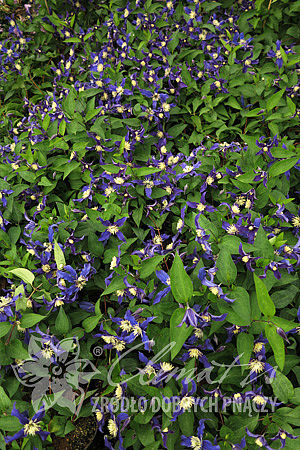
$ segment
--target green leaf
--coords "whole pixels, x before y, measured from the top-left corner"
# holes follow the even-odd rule
[[[97,119],[96,120],[94,124],[91,128],[91,131],[96,133],[103,139],[105,139],[105,130],[103,122],[105,118],[101,117]]]
[[[185,82],[187,85],[191,85],[190,84],[192,80],[190,73],[187,68],[186,64],[183,64],[181,73],[184,84]]]
[[[0,409],[1,411],[5,411],[6,409],[10,407],[11,401],[7,394],[2,386],[0,386]]]
[[[261,7],[265,0],[256,0],[255,3],[255,8],[258,12],[261,8]]]
[[[43,316],[39,314],[29,313],[28,314],[24,314],[21,320],[20,326],[23,328],[29,328],[33,326],[45,318],[47,316]]]
[[[15,289],[14,296],[21,294],[19,298],[18,297],[15,303],[16,310],[21,310],[25,311],[27,308],[27,299],[25,293],[24,285],[22,284],[21,284]]]
[[[243,332],[244,333],[239,333],[237,337],[237,347],[238,353],[240,356],[239,360],[241,365],[242,372],[242,374],[247,367],[247,366],[250,360],[251,355],[253,348],[254,337],[250,334],[247,334]]]
[[[81,42],[80,38],[72,37],[74,38],[68,38],[64,40],[64,42],[69,43],[69,42],[74,43],[79,43]]]
[[[232,108],[240,110],[243,109],[241,105],[238,102],[235,97],[231,97],[227,100],[226,104],[232,107]]]
[[[294,157],[292,158],[291,158],[280,161],[275,162],[271,167],[269,171],[269,173],[270,177],[274,177],[281,174],[286,172],[296,165],[296,164],[299,159],[298,157]]]
[[[39,182],[38,185],[43,186],[47,186],[45,187],[52,186],[53,186],[53,183],[48,180],[44,175]]]
[[[58,269],[61,270],[66,264],[66,263],[63,250],[61,248],[57,242],[58,241],[54,240],[54,258]]]
[[[15,359],[25,360],[29,358],[29,355],[27,351],[23,346],[21,341],[17,339],[13,339],[7,346],[7,354],[11,357]]]
[[[12,273],[23,280],[24,282],[29,284],[32,285],[35,278],[34,274],[27,269],[23,268],[18,268],[10,270],[10,273]]]
[[[143,446],[143,448],[154,443],[155,443],[155,437],[154,432],[150,424],[140,424],[138,425],[140,426],[136,427],[136,431],[138,438]]]
[[[274,252],[273,248],[268,239],[262,226],[263,225],[260,225],[255,238],[254,245],[257,250],[254,251],[254,256],[258,257],[257,256],[271,259],[272,261],[274,258]]]
[[[285,349],[284,345],[283,338],[277,333],[276,328],[273,324],[269,323],[265,323],[265,333],[274,354],[275,360],[281,370],[283,370],[284,366],[285,358]]]
[[[108,287],[102,292],[101,296],[110,294],[118,290],[124,289],[125,285],[122,277],[118,276],[118,277],[112,279],[112,280]]]
[[[292,101],[290,97],[287,96],[287,104],[291,114],[293,114],[291,115],[295,114],[296,108],[296,104]]]
[[[274,292],[271,296],[272,300],[274,303],[276,308],[283,308],[290,304],[292,302],[299,290],[296,286],[292,285],[290,285],[287,290],[282,290]]]
[[[66,124],[65,120],[62,120],[59,126],[59,134],[62,136],[64,136],[66,128]]]
[[[250,252],[254,250],[255,249],[254,245],[243,242],[241,240],[238,236],[230,235],[226,235],[221,238],[221,242],[219,243],[218,244],[219,248],[224,247],[232,254],[239,254],[239,246],[241,242],[243,245],[243,250],[246,252]]]
[[[175,346],[171,348],[171,359],[173,360],[177,354],[178,354],[186,340],[189,337],[193,330],[193,327],[189,326],[189,327],[184,323],[180,328],[178,326],[182,320],[185,313],[185,309],[181,308],[177,308],[173,313],[170,320],[170,343],[175,342]]]
[[[217,260],[216,265],[218,269],[217,273],[217,277],[220,282],[228,285],[233,283],[236,278],[237,274],[237,269],[232,259],[230,251],[225,247],[222,247],[219,253]]]
[[[6,417],[0,417],[0,427],[1,431],[6,431],[10,432],[15,431],[19,429],[21,429],[22,426],[17,418],[17,417],[12,416],[8,416]]]
[[[7,346],[2,342],[0,342],[0,362],[1,366],[8,365],[12,363],[12,362],[11,358],[7,355]]]
[[[260,108],[255,108],[251,110],[244,113],[243,112],[243,117],[254,117],[258,116],[261,112],[262,109]]]
[[[111,164],[107,164],[103,165],[100,165],[100,167],[104,169],[107,172],[113,173],[114,174],[119,173],[120,169],[119,166],[118,166]]]
[[[150,386],[143,381],[143,383],[140,382],[139,377],[140,376],[133,376],[135,377],[130,377],[126,382],[131,391],[135,394],[146,396],[147,395],[151,397],[149,398],[157,397],[161,399],[162,400],[163,399],[162,395],[161,390],[153,386]],[[146,380],[146,376],[145,378],[142,380]]]
[[[134,172],[136,175],[137,176],[142,176],[140,177],[146,176],[150,174],[153,174],[161,171],[162,170],[158,168],[144,167],[140,167],[142,168],[135,169]]]
[[[194,414],[192,410],[188,410],[178,417],[178,419],[179,425],[183,435],[189,436],[193,435],[194,419]]]
[[[98,315],[86,318],[87,319],[83,320],[82,325],[86,332],[89,333],[97,326],[102,316],[102,314],[100,314]]]
[[[272,109],[277,106],[281,98],[285,91],[285,89],[283,89],[278,92],[277,92],[271,96],[271,97],[267,99],[266,106],[268,111]]]
[[[280,317],[275,316],[272,318],[272,322],[274,322],[277,326],[281,328],[286,332],[290,331],[290,330],[299,326],[299,324],[288,320]]]
[[[54,33],[55,31],[55,29],[51,25],[47,23],[43,23],[43,28],[47,31],[51,33]]]
[[[159,263],[163,260],[164,256],[165,255],[158,255],[151,258],[144,260],[141,265],[141,269],[139,270],[140,276],[142,279],[146,278],[154,272],[154,271],[157,267]]]
[[[0,325],[0,338],[6,335],[9,331],[12,325],[8,322],[1,322]]]
[[[219,303],[218,307],[221,313],[227,313],[226,320],[238,326],[246,326],[250,324],[251,318],[251,307],[249,295],[245,289],[241,287],[236,287],[230,293],[229,297],[236,300],[230,305],[225,302]]]
[[[72,117],[74,115],[75,109],[75,99],[76,95],[74,90],[72,88],[64,101],[64,108],[68,115]]]
[[[171,52],[173,53],[176,48],[177,47],[179,42],[179,38],[178,35],[179,31],[175,31],[177,32],[173,33],[171,41],[168,43],[168,47]]]
[[[288,401],[292,398],[294,394],[294,390],[293,386],[291,382],[287,377],[277,370],[276,373],[276,377],[272,379],[271,384],[273,391],[274,395],[281,401],[284,403],[288,403]]]
[[[247,427],[250,431],[254,431],[258,421],[259,415],[253,412],[251,417],[249,417],[249,411],[245,411],[245,412],[237,414],[231,414],[228,419],[226,423],[227,427],[228,427],[233,431],[235,436],[239,435],[239,439],[245,435],[245,428]]]
[[[190,278],[186,272],[182,261],[177,251],[170,271],[171,289],[174,297],[177,302],[181,303],[185,303],[189,301],[193,294],[193,284]]]
[[[182,134],[182,133],[187,126],[187,124],[179,124],[172,127],[168,130],[168,134],[174,138],[175,138]]]
[[[71,161],[71,162],[67,164],[63,167],[63,171],[64,175],[63,176],[63,180],[68,177],[69,174],[79,167],[80,167],[80,163],[76,161]]]
[[[65,312],[63,308],[64,307],[60,307],[59,312],[56,319],[55,323],[55,327],[57,331],[61,334],[65,335],[69,330],[71,326],[71,325],[70,321]]]
[[[43,128],[46,132],[48,128],[51,120],[49,115],[47,114],[46,114],[43,120],[42,125]]]
[[[134,210],[132,214],[133,219],[137,226],[138,228],[139,226],[142,218],[143,212],[143,205],[142,205],[138,208],[134,209]]]
[[[268,290],[266,286],[262,280],[255,274],[253,274],[254,278],[258,304],[260,311],[266,316],[274,316],[276,312],[276,309],[274,304],[271,298],[268,293]]]

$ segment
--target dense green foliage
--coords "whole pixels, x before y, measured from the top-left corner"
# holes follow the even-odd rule
[[[72,1],[12,2],[1,1],[0,84],[0,239],[1,243],[0,352],[0,448],[58,449],[75,439],[91,418],[95,421],[96,445],[113,449],[209,449],[299,448],[300,393],[299,346],[299,297],[300,233],[299,185],[300,155],[297,145],[299,81],[299,30],[297,23],[300,1],[278,0],[201,1],[191,0]],[[166,406],[177,399],[176,407],[168,411]],[[92,432],[81,448],[94,438]]]

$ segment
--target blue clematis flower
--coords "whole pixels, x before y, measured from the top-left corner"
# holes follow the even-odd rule
[[[231,444],[232,449],[235,450],[242,450],[246,445],[246,441],[244,436],[239,444]]]
[[[281,428],[280,428],[278,432],[274,437],[269,440],[273,441],[276,440],[280,440],[281,444],[281,448],[285,447],[286,441],[287,438],[294,439],[298,439],[299,436],[295,436]]]
[[[144,345],[145,350],[151,350],[151,342],[147,335],[145,331],[147,329],[148,325],[154,318],[154,316],[150,317],[146,319],[138,316],[137,312],[132,314],[130,310],[127,310],[123,318],[112,318],[112,321],[117,323],[122,331],[122,336],[125,336],[127,338],[127,342],[130,343],[134,341],[138,336],[140,336]]]
[[[173,396],[169,398],[163,396],[164,400],[167,404],[177,399],[177,405],[171,420],[173,422],[177,420],[178,416],[182,415],[184,412],[190,410],[195,404],[197,400],[193,395],[196,391],[196,384],[194,380],[184,378],[181,383],[182,385],[182,389],[179,398]],[[191,383],[191,388],[189,388],[189,383]]]
[[[108,220],[104,220],[100,218],[99,219],[103,225],[107,227],[107,229],[103,232],[98,240],[103,242],[106,243],[111,236],[111,235],[115,235],[117,236],[119,240],[126,242],[126,240],[123,234],[119,229],[119,227],[123,226],[126,220],[127,220],[127,216],[116,221],[115,223],[111,224]]]
[[[215,445],[209,441],[207,440],[203,440],[203,436],[205,429],[205,419],[201,419],[199,422],[199,425],[197,429],[197,436],[192,436],[188,437],[184,435],[181,436],[181,444],[183,447],[187,447],[191,448],[196,449],[196,448],[204,450],[220,450],[220,446],[219,445]]]
[[[160,271],[156,271],[156,275],[163,284],[168,286],[158,293],[153,301],[153,304],[159,303],[163,297],[164,297],[171,291],[170,282],[170,278],[168,274],[164,271],[162,270],[158,270]]]
[[[111,417],[108,421],[108,428],[109,436],[105,436],[104,441],[105,439],[105,446],[111,450],[114,450],[114,448],[109,440],[118,438],[119,442],[118,447],[121,450],[126,450],[123,446],[123,438],[121,434],[122,430],[130,423],[130,419],[127,413],[123,412],[119,413],[117,416],[113,413],[113,409],[111,404],[109,404],[108,407]]]
[[[16,403],[15,402],[12,410],[11,415],[17,417],[20,422],[24,427],[14,435],[5,437],[5,442],[10,443],[15,440],[33,436],[37,435],[44,441],[50,433],[43,430],[42,432],[40,423],[42,418],[45,416],[45,410],[44,405],[40,408],[34,416],[30,419],[27,411],[22,413],[15,407]]]
[[[262,375],[263,373],[267,374],[270,378],[275,378],[276,376],[276,372],[274,368],[268,363],[267,364],[266,359],[264,356],[260,355],[255,359],[251,359],[248,364],[250,369],[250,381],[252,382],[256,381],[259,376],[260,372]]]
[[[187,308],[184,315],[184,316],[182,320],[178,326],[179,327],[183,326],[184,322],[187,326],[190,326],[197,327],[199,316],[192,308],[188,307]]]
[[[72,266],[68,265],[64,266],[64,271],[58,270],[57,272],[58,286],[61,290],[65,291],[66,297],[70,301],[74,301],[77,296],[79,291],[82,290],[89,278],[97,271],[92,267],[90,263],[86,263],[78,276],[76,270]],[[64,282],[61,280],[65,280],[70,283],[70,287],[66,287]]]
[[[255,438],[255,443],[260,447],[266,448],[268,450],[272,450],[272,448],[268,445],[267,441],[264,436],[264,435],[255,434],[249,431],[247,427],[246,430],[246,432],[248,436]]]

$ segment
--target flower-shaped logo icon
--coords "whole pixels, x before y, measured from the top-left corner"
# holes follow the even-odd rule
[[[22,385],[33,389],[31,396],[33,407],[37,411],[43,403],[47,410],[56,404],[61,407],[69,409],[73,414],[78,415],[82,405],[85,395],[85,391],[82,386],[88,384],[93,377],[100,374],[98,370],[91,361],[79,358],[80,352],[79,340],[75,337],[65,339],[61,341],[56,341],[42,337],[31,336],[28,348],[30,359],[19,362],[13,366],[14,373]]]

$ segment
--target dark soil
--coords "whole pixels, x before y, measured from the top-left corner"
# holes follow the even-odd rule
[[[102,435],[98,432],[97,423],[94,417],[88,417],[84,418],[80,418],[76,423],[76,429],[67,434],[64,438],[53,437],[53,445],[56,450],[95,450],[101,448],[101,443],[104,448],[104,445]]]

